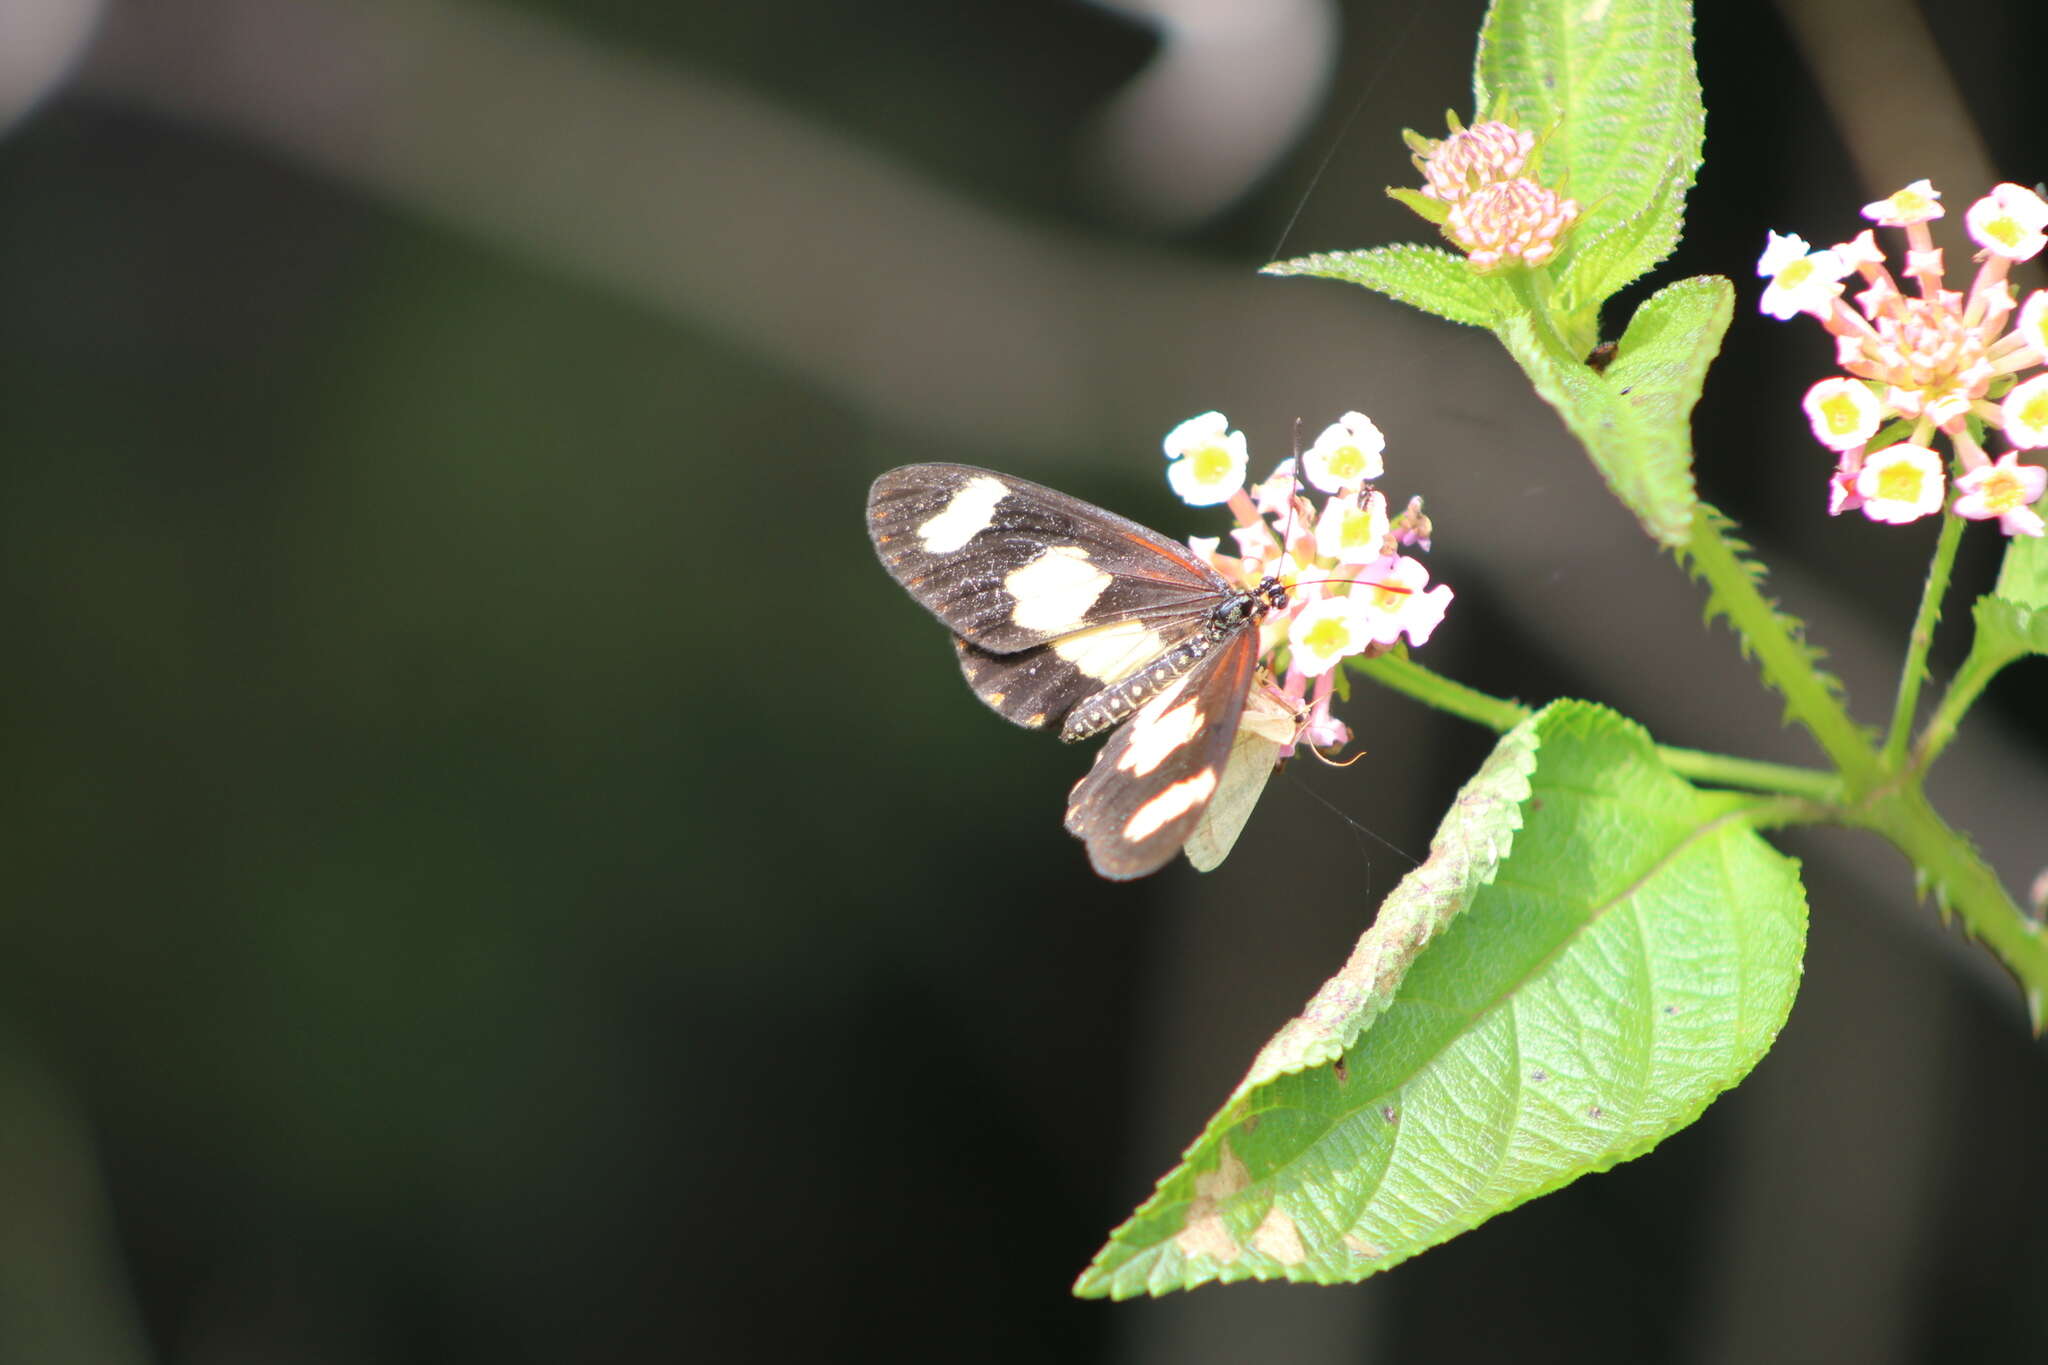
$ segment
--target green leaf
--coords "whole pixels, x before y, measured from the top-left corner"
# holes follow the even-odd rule
[[[1411,243],[1363,250],[1322,253],[1268,264],[1261,273],[1279,276],[1316,276],[1353,282],[1450,321],[1492,328],[1498,316],[1515,304],[1505,287],[1497,279],[1474,273],[1463,257],[1440,249]]]
[[[2023,608],[2034,609],[2048,608],[2048,537],[2015,536],[2009,539],[1992,595]]]
[[[1973,643],[1972,662],[1984,655],[1992,673],[2026,654],[2048,655],[2048,537],[2010,537],[1993,593],[1978,598],[1973,608],[1978,639]]]
[[[1115,1234],[1076,1286],[1081,1295],[1121,1297],[1252,1278],[1332,1283],[1362,1279],[1571,1180],[1641,1154],[1689,1122],[1761,1059],[1787,1015],[1798,979],[1806,910],[1795,867],[1744,824],[1736,795],[1696,790],[1664,769],[1641,728],[1589,703],[1563,702],[1511,731],[1447,816],[1428,862],[1404,879],[1344,970],[1268,1045],[1238,1089],[1150,1200]]]
[[[1509,318],[1496,329],[1506,347],[1589,452],[1608,484],[1657,542],[1676,548],[1687,541],[1696,500],[1691,468],[1689,416],[1700,395],[1706,369],[1717,352],[1733,310],[1733,287],[1722,278],[1704,275],[1669,286],[1642,304],[1620,341],[1614,361],[1603,375],[1545,343],[1527,315]]]
[[[1583,224],[1574,231],[1555,269],[1555,306],[1573,315],[1596,315],[1600,305],[1669,254],[1682,221],[1683,202],[1697,168],[1697,160],[1690,164],[1673,163],[1668,165],[1641,217],[1622,221],[1597,232]],[[1668,221],[1673,227],[1671,239],[1646,239],[1645,226]]]
[[[1995,595],[1979,597],[1974,607],[1975,628],[1984,641],[1984,646],[1999,658],[2000,666],[2027,654],[2048,655],[2048,609],[2030,609]]]
[[[1540,178],[1585,206],[1573,239],[1553,271],[1577,306],[1592,306],[1669,255],[1681,233],[1683,200],[1700,165],[1705,117],[1691,49],[1691,6],[1671,0],[1605,0],[1601,4],[1494,3],[1483,29],[1475,73],[1475,109],[1489,109],[1503,99],[1510,120],[1542,137]]]

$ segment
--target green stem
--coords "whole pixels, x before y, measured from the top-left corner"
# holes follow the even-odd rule
[[[1964,519],[1951,512],[1943,514],[1941,529],[1909,640],[1891,722],[1880,758],[1885,770],[1896,771],[1905,754],[1924,681],[1927,676],[1926,660],[1941,613],[1941,603],[1950,580]]]
[[[1351,667],[1394,691],[1500,733],[1533,715],[1531,708],[1487,694],[1446,678],[1402,655],[1390,654],[1351,662]],[[1714,785],[1798,796],[1825,805],[1841,799],[1840,780],[1832,773],[1660,744],[1657,751],[1668,767],[1682,776]]]
[[[1803,799],[1811,805],[1832,808],[1842,800],[1842,785],[1838,775],[1829,772],[1670,746],[1659,745],[1657,751],[1664,764],[1680,776],[1710,785],[1779,793]],[[1811,819],[1836,818],[1810,812]]]
[[[1872,785],[1881,771],[1870,743],[1814,669],[1810,652],[1761,594],[1748,569],[1722,532],[1722,516],[1703,502],[1696,508],[1686,550],[1697,572],[1710,583],[1713,603],[1726,613],[1733,628],[1756,659],[1766,682],[1786,697],[1788,713],[1809,731],[1853,787]]]
[[[1914,748],[1911,770],[1924,773],[1953,738],[1962,718],[1986,686],[1997,673],[2020,656],[2021,652],[1993,639],[1981,626],[1974,638],[1971,651],[1934,710]]]
[[[1985,943],[2016,978],[2026,999],[2033,1028],[2038,1035],[2048,1024],[2048,928],[2024,913],[1970,844],[1942,821],[1919,791],[1909,788],[1896,791],[1851,816],[1851,822],[1881,834],[1910,859],[1923,883],[1933,890],[1939,906],[1960,916],[1968,932]]]
[[[1838,809],[1830,805],[1821,805],[1797,795],[1754,797],[1742,807],[1744,817],[1752,828],[1760,831],[1790,826],[1840,822],[1841,815]]]
[[[1451,680],[1399,654],[1387,654],[1372,658],[1350,660],[1352,669],[1374,679],[1389,688],[1443,711],[1499,732],[1509,730],[1533,714],[1533,709],[1490,695]]]

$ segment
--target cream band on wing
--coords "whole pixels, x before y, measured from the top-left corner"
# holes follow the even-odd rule
[[[951,553],[959,550],[991,524],[997,507],[1009,493],[1007,486],[993,476],[981,475],[968,480],[955,490],[944,509],[920,525],[917,532],[924,549],[931,554]]]
[[[1117,766],[1138,776],[1148,775],[1170,756],[1189,742],[1200,732],[1206,720],[1199,697],[1191,697],[1162,711],[1146,710],[1134,719],[1128,746],[1118,760]]]
[[[1124,621],[1071,634],[1052,643],[1052,648],[1058,656],[1085,674],[1106,684],[1114,683],[1133,674],[1165,650],[1165,640],[1139,621]]]
[[[1206,802],[1214,791],[1218,781],[1216,769],[1211,766],[1190,777],[1169,786],[1138,809],[1123,828],[1123,837],[1135,843],[1143,840],[1173,820]]]
[[[1048,546],[1038,557],[1006,575],[1002,584],[1012,597],[1012,622],[1023,629],[1053,633],[1071,631],[1086,620],[1088,612],[1113,579],[1090,562],[1087,550],[1075,545]]]

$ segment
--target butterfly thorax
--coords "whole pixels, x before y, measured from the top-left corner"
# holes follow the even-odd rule
[[[1287,588],[1269,575],[1254,589],[1224,598],[1210,612],[1202,627],[1130,676],[1079,702],[1062,722],[1061,740],[1072,742],[1085,739],[1123,722],[1177,681],[1224,642],[1243,630],[1255,628],[1270,612],[1288,605]]]

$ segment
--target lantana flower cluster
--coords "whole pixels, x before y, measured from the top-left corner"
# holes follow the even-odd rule
[[[2048,488],[2048,469],[2021,462],[2020,453],[2048,446],[2048,372],[2021,377],[2048,362],[2048,291],[2036,290],[2018,304],[2007,276],[2013,264],[2031,259],[2048,244],[2048,202],[2021,185],[2001,184],[1971,205],[1964,216],[1979,268],[1966,293],[1944,287],[1943,251],[1933,246],[1928,224],[1945,213],[1938,190],[1922,179],[1861,210],[1878,227],[1904,230],[1906,292],[1891,272],[1870,228],[1847,242],[1816,251],[1798,236],[1770,233],[1757,272],[1769,280],[1759,303],[1763,312],[1782,320],[1803,312],[1817,318],[1835,338],[1842,375],[1819,381],[1803,399],[1816,438],[1838,455],[1830,487],[1830,514],[1859,510],[1873,520],[1899,525],[1950,507],[1967,520],[1997,519],[2005,535],[2042,536],[2045,522],[2033,506]],[[1986,429],[1999,429],[2012,448],[1994,458],[1980,444]],[[1952,453],[1954,501],[1949,505],[1949,464],[1931,443],[1938,431]],[[1853,308],[1840,297],[1851,273],[1864,281]]]
[[[1428,213],[1477,270],[1489,271],[1510,265],[1540,266],[1550,260],[1581,211],[1581,206],[1527,174],[1537,139],[1532,133],[1493,119],[1461,129],[1453,116],[1451,136],[1432,140],[1411,132],[1405,135],[1425,184],[1420,194],[1445,206],[1441,217]]]
[[[1228,580],[1249,590],[1270,574],[1288,587],[1290,604],[1264,621],[1262,651],[1288,703],[1306,718],[1296,739],[1320,748],[1347,744],[1350,731],[1329,713],[1338,662],[1346,656],[1386,653],[1403,637],[1420,647],[1440,622],[1454,594],[1448,585],[1429,586],[1429,570],[1403,548],[1429,549],[1431,526],[1418,497],[1390,517],[1386,497],[1373,484],[1384,474],[1384,436],[1364,413],[1350,412],[1324,430],[1300,457],[1282,460],[1264,481],[1249,486],[1247,439],[1221,413],[1209,411],[1175,426],[1164,440],[1169,485],[1191,507],[1228,505],[1238,524],[1229,534],[1238,553],[1223,554],[1221,538],[1190,537],[1188,545]],[[1325,496],[1320,506],[1302,488],[1303,482]]]

